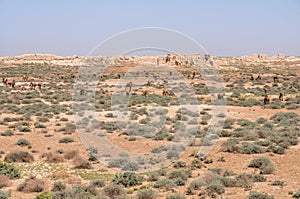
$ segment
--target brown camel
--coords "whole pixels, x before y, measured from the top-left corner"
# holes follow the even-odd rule
[[[224,99],[224,93],[218,93],[217,97],[219,98],[217,99]]]
[[[257,80],[261,80],[261,76],[260,73],[256,79]]]
[[[132,82],[130,82],[126,84],[125,89],[126,95],[129,95],[130,91],[131,93],[132,87]]]
[[[274,83],[277,82],[278,84],[279,80],[277,73],[273,78]]]
[[[31,82],[29,85],[29,86],[31,90],[35,90],[36,86],[37,86],[35,82]]]
[[[282,90],[279,94],[279,100],[282,101],[283,101],[283,94]]]
[[[170,94],[170,93],[169,89],[165,88],[164,87],[162,94],[164,96],[169,96]]]
[[[38,85],[39,90],[41,90],[42,84],[41,80],[39,83],[38,81],[37,87]]]
[[[270,103],[270,99],[268,95],[265,95],[264,100],[264,105],[269,104]]]

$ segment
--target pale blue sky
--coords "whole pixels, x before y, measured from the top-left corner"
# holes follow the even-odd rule
[[[193,0],[105,0],[47,0],[0,0],[0,56],[17,55],[28,53],[45,53],[61,55],[86,55],[99,43],[112,35],[132,28],[149,27],[161,27],[179,31],[191,37],[204,46],[210,54],[225,56],[243,55],[257,53],[266,53],[274,55],[281,53],[288,55],[300,55],[300,0]]]

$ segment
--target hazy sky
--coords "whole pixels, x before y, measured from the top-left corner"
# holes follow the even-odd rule
[[[191,37],[204,46],[211,55],[229,56],[259,53],[267,53],[273,55],[280,53],[288,55],[300,55],[300,0],[189,0],[101,0],[26,0],[0,0],[0,56],[15,55],[30,53],[44,53],[62,55],[86,55],[99,43],[111,36],[125,30],[144,27],[161,27],[175,30],[183,33]]]

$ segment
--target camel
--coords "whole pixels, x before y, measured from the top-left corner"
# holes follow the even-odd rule
[[[37,86],[35,82],[31,82],[29,85],[29,86],[31,90],[35,90],[36,86]]]
[[[41,90],[42,84],[42,82],[38,82],[37,87],[38,85],[39,90]]]
[[[170,93],[169,89],[165,88],[164,87],[162,94],[164,96],[169,96],[170,94]]]
[[[7,88],[8,84],[7,86],[8,79],[7,78],[3,78],[2,81],[2,82]]]
[[[268,91],[267,88],[264,88],[265,95],[266,94],[267,94]]]
[[[148,79],[146,86],[150,87],[152,84],[153,83],[149,80]]]
[[[131,93],[132,87],[132,82],[130,82],[126,84],[125,89],[126,95],[129,95],[130,91]]]
[[[265,95],[264,100],[264,105],[269,104],[270,103],[270,99],[268,95]]]
[[[224,93],[220,93],[217,95],[218,99],[224,99]]]
[[[145,89],[142,93],[143,96],[148,96],[149,92],[146,90]]]
[[[196,74],[195,70],[192,74],[192,78],[190,79],[194,79]]]
[[[10,87],[14,88],[16,83],[15,80],[9,81],[6,79],[6,83],[5,83],[7,88],[7,86],[12,86]]]
[[[22,91],[26,91],[26,90],[25,86],[21,86],[20,89]]]
[[[283,92],[280,92],[279,95],[279,100],[282,101],[283,101]]]
[[[278,84],[279,80],[277,73],[276,76],[273,77],[274,84],[276,81]]]
[[[254,79],[253,75],[251,75],[250,80],[253,81],[254,81]]]
[[[28,75],[24,75],[22,78],[23,81],[28,81]]]
[[[260,73],[256,79],[257,80],[261,80],[261,76]]]

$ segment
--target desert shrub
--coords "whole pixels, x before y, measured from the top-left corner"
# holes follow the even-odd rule
[[[105,185],[105,180],[101,179],[97,179],[92,181],[89,183],[93,186],[98,187],[104,187]]]
[[[293,193],[292,198],[296,199],[300,199],[300,190],[296,191],[298,192]]]
[[[9,191],[5,192],[5,191],[0,190],[0,198],[3,199],[9,199],[11,194],[10,193]]]
[[[226,141],[222,143],[222,148],[220,149],[224,152],[228,152],[233,153],[231,152],[236,152],[240,149],[239,148],[237,144],[239,143],[239,140],[237,139],[230,139],[226,140]]]
[[[136,197],[138,199],[152,199],[156,198],[157,194],[156,194],[155,190],[154,190],[150,188],[151,189],[142,189],[137,192]]]
[[[60,181],[56,181],[58,182],[54,182],[52,190],[53,191],[55,192],[65,190],[66,189],[66,185]]]
[[[255,191],[251,191],[248,197],[248,199],[274,199],[274,197],[265,193],[263,193]]]
[[[14,132],[10,130],[8,130],[6,131],[1,133],[1,136],[13,136],[14,134]]]
[[[52,199],[53,195],[53,193],[49,192],[46,192],[42,193],[36,196],[35,199]]]
[[[0,175],[0,189],[4,187],[9,187],[11,185],[11,181],[9,177],[5,175]]]
[[[23,151],[13,151],[9,153],[5,156],[4,161],[9,163],[16,162],[32,162],[33,160],[33,156],[27,152]]]
[[[108,165],[109,167],[114,168],[121,168],[124,164],[125,166],[125,163],[129,162],[128,158],[116,158],[118,159],[113,159],[109,160]]]
[[[19,139],[16,144],[20,146],[30,146],[31,144],[29,141],[23,138],[21,139]]]
[[[174,193],[172,194],[168,195],[167,194],[166,199],[185,199],[187,198],[183,195],[179,193]]]
[[[173,167],[177,169],[186,167],[186,162],[182,161],[178,161],[174,163]]]
[[[169,159],[178,158],[179,157],[179,153],[178,152],[173,150],[169,150],[167,154],[167,158]]]
[[[251,143],[244,142],[244,144],[243,142],[240,148],[240,153],[247,154],[255,154],[264,153],[265,151],[265,149],[258,145]]]
[[[3,175],[4,175],[10,178],[11,179],[20,178],[21,174],[19,169],[14,166],[15,165],[4,163],[5,162],[0,162],[0,176]]]
[[[70,151],[66,151],[64,154],[64,158],[67,159],[72,159],[78,155],[79,151],[77,150],[68,150]]]
[[[214,180],[210,182],[206,185],[206,188],[209,192],[221,194],[225,192],[225,189],[223,184],[218,180]]]
[[[285,182],[281,180],[275,180],[271,182],[270,185],[273,186],[284,186],[285,184]]]
[[[171,189],[171,188],[176,186],[175,182],[172,180],[167,178],[164,178],[160,179],[157,181],[156,182],[154,185],[154,188],[166,188],[167,190]]]
[[[260,174],[256,174],[258,175],[254,175],[254,182],[265,182],[267,180],[266,177]]]
[[[46,161],[51,163],[55,163],[62,162],[64,161],[63,156],[58,154],[54,154],[51,152],[47,153],[43,153],[42,155],[42,158],[46,158]]]
[[[269,146],[267,150],[276,154],[285,154],[285,148],[284,148],[280,146],[276,146],[272,145],[270,146]]]
[[[126,187],[134,186],[136,185],[140,185],[142,183],[143,179],[143,177],[137,174],[129,172],[125,172],[125,173],[116,174],[113,179],[112,182],[115,184],[120,185],[120,184]]]
[[[234,120],[232,119],[226,119],[224,123],[224,124],[223,128],[227,129],[231,129],[234,127],[232,125],[234,124]]]
[[[200,168],[205,167],[203,163],[200,161],[202,160],[200,160],[196,158],[197,159],[193,159],[190,166],[192,170],[193,169],[202,169]]]
[[[61,191],[55,192],[53,193],[53,197],[50,199],[66,199],[75,198],[73,199],[82,198],[94,198],[97,194],[97,190],[92,186],[76,185],[70,189],[66,189]]]
[[[106,197],[107,195],[110,198],[118,198],[119,196],[123,196],[125,195],[125,191],[124,190],[121,186],[113,184],[111,185],[107,185],[109,186],[104,187],[103,191]]]
[[[266,118],[259,117],[261,118],[258,118],[256,121],[258,122],[256,123],[263,124],[268,121],[267,120]]]
[[[74,139],[70,137],[65,137],[61,139],[60,138],[59,143],[69,143],[74,142]]]
[[[19,126],[18,129],[20,132],[31,132],[31,129],[27,126]]]
[[[274,172],[275,170],[275,169],[271,161],[266,157],[259,157],[257,158],[253,158],[255,159],[251,160],[250,165],[249,163],[248,167],[252,167],[260,169],[261,173],[264,174],[270,174]]]
[[[37,123],[33,126],[35,126],[35,128],[46,128],[46,125],[39,123]]]
[[[193,195],[195,190],[199,190],[200,188],[201,187],[202,187],[206,185],[206,182],[202,179],[193,179],[195,180],[191,181],[187,188],[187,193],[191,195],[192,193]]]
[[[139,167],[137,163],[135,162],[129,161],[127,162],[120,168],[124,171],[135,171],[139,169]]]
[[[42,192],[44,190],[45,186],[45,181],[42,179],[30,178],[28,179],[27,179],[22,183],[18,186],[17,190],[23,192]]]
[[[168,174],[168,178],[174,181],[174,182],[177,186],[181,186],[184,185],[191,174],[191,171],[190,170],[186,170],[180,169],[181,170],[176,170],[172,171]]]
[[[150,152],[155,153],[160,153],[164,151],[167,151],[169,149],[167,147],[162,145],[162,146],[157,147],[151,150],[153,151]]]
[[[74,157],[73,165],[74,163],[74,168],[77,169],[90,169],[92,168],[91,163],[86,160],[83,158],[79,156],[78,155],[75,159]]]

